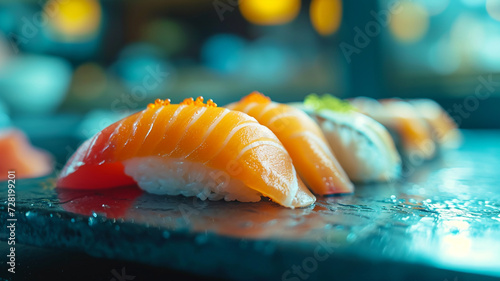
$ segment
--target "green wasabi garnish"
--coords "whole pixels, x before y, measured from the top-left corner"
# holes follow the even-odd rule
[[[317,111],[324,109],[332,110],[338,112],[347,112],[354,111],[357,109],[348,102],[337,98],[329,94],[325,94],[321,96],[315,94],[311,94],[305,97],[304,104],[305,106],[314,110]]]

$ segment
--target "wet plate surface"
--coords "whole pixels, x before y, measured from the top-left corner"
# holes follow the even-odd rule
[[[267,277],[279,280],[310,280],[315,278],[389,280],[412,278],[435,280],[500,279],[500,179],[498,171],[500,164],[500,132],[496,131],[465,132],[465,143],[460,149],[443,153],[438,159],[418,167],[407,166],[405,179],[394,183],[358,186],[355,195],[319,199],[315,205],[309,208],[290,210],[267,201],[258,203],[206,202],[190,198],[158,196],[143,193],[134,187],[92,192],[54,190],[52,178],[18,180],[16,190],[17,237],[18,242],[45,247],[75,249],[95,256],[130,260],[214,277],[248,279]],[[1,218],[7,220],[6,202],[2,201]],[[0,234],[4,241],[8,234],[4,227]],[[6,199],[5,188],[1,197]]]

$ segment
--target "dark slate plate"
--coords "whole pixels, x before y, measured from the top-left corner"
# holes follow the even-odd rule
[[[472,131],[465,133],[465,143],[459,150],[443,152],[437,159],[418,167],[407,166],[405,179],[393,183],[358,186],[354,195],[322,198],[312,207],[294,210],[283,208],[269,201],[256,203],[220,202],[204,202],[190,198],[159,196],[143,193],[134,187],[100,191],[62,191],[54,189],[54,177],[20,180],[16,181],[16,242],[24,244],[83,252],[94,256],[142,263],[147,265],[183,271],[202,276],[246,280],[265,279],[282,280],[312,280],[316,279],[361,280],[499,280],[500,271],[500,131]],[[4,223],[8,218],[7,201],[2,200],[0,207],[0,218]],[[0,239],[7,240],[9,233],[4,226],[0,232]],[[6,183],[2,183],[1,198],[7,198]]]

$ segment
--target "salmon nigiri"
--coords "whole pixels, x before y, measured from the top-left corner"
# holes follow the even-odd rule
[[[277,137],[267,128],[261,125],[253,118],[243,113],[218,107],[210,99],[206,104],[200,96],[197,100],[187,99],[179,104],[170,104],[169,100],[158,100],[144,110],[123,119],[109,126],[81,145],[63,169],[57,183],[60,188],[86,189],[91,188],[108,188],[136,184],[147,192],[158,194],[196,196],[201,199],[253,202],[260,200],[263,195],[284,206],[293,208],[307,206],[315,202],[315,197],[308,190],[297,175],[291,158]]]
[[[431,129],[433,137],[440,148],[455,148],[459,146],[462,137],[457,125],[451,116],[436,102],[430,99],[416,99],[407,101],[415,107],[418,113],[428,124]]]
[[[363,113],[366,114],[382,124],[394,133],[398,137],[403,149],[403,155],[408,158],[418,157],[425,160],[430,159],[435,155],[436,149],[436,144],[432,138],[432,134],[428,125],[415,108],[410,104],[404,101],[395,99],[375,100],[370,98],[362,97],[358,97],[349,101]]]
[[[259,123],[270,128],[282,142],[292,158],[294,164],[301,177],[314,193],[322,195],[341,193],[352,193],[354,189],[353,185],[331,151],[327,142],[321,130],[314,120],[301,110],[288,105],[272,102],[269,98],[258,92],[253,92],[238,102],[226,106],[230,109],[244,112],[251,116],[255,117]]]
[[[8,171],[14,171],[17,178],[31,178],[44,176],[52,172],[53,165],[52,158],[49,153],[32,146],[27,137],[23,132],[17,129],[0,130],[0,153],[1,157],[0,166],[0,181],[7,180],[8,178]]]

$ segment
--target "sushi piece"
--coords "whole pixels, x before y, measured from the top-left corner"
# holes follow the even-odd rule
[[[253,118],[243,113],[218,107],[211,99],[205,104],[200,96],[197,100],[187,99],[179,104],[170,104],[169,100],[158,100],[144,110],[123,119],[109,126],[81,145],[63,169],[57,183],[59,188],[87,189],[92,188],[108,188],[136,184],[145,191],[156,194],[195,196],[201,199],[252,202],[260,201],[263,195],[284,206],[289,208],[308,206],[315,202],[315,198],[298,177],[289,155],[276,136],[267,128],[261,125]]]
[[[428,99],[417,99],[413,100],[409,100],[409,103],[414,106],[420,115],[427,123],[431,129],[432,135],[435,141],[439,146],[439,148],[455,148],[461,143],[461,134],[456,123],[454,121],[449,115],[439,104],[432,100]]]
[[[400,144],[405,157],[409,159],[420,159],[427,160],[433,158],[436,152],[436,144],[433,139],[430,127],[413,106],[407,102],[396,99],[375,100],[370,98],[361,97],[350,100],[351,104],[358,108],[362,113],[366,114],[382,124],[388,129],[393,132],[393,135]]]
[[[308,95],[303,103],[293,104],[312,116],[320,126],[334,153],[340,164],[344,169],[351,180],[355,182],[372,182],[389,181],[399,177],[401,170],[401,160],[389,132],[381,124],[369,117],[357,111],[353,106],[346,102],[329,95],[324,95],[320,97],[316,95]]]
[[[7,180],[8,171],[15,171],[16,178],[29,178],[40,177],[51,173],[53,168],[52,161],[52,157],[46,152],[32,146],[24,133],[19,130],[10,128],[0,131],[0,153],[1,157],[0,166],[0,180]]]
[[[231,109],[244,112],[256,118],[259,123],[266,126],[271,129],[281,141],[289,153],[299,174],[304,181],[312,190],[315,194],[324,195],[342,193],[352,193],[355,188],[333,154],[321,130],[314,120],[302,111],[289,105],[272,102],[269,98],[258,92],[253,92],[240,101],[226,106]]]

